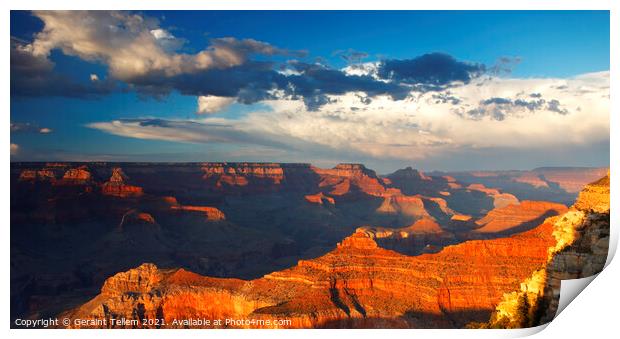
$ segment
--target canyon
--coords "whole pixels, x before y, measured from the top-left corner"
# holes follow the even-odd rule
[[[107,319],[111,317],[163,319],[166,327],[175,327],[172,320],[191,317],[219,318],[288,319],[292,328],[327,327],[459,327],[486,323],[497,311],[497,307],[536,272],[550,265],[549,249],[558,245],[556,218],[590,208],[609,212],[608,185],[585,185],[599,169],[546,171],[545,181],[560,180],[558,185],[545,186],[533,181],[518,181],[518,189],[513,191],[492,180],[472,182],[471,178],[495,178],[491,175],[453,173],[423,173],[410,167],[382,176],[360,164],[340,164],[327,170],[306,164],[247,163],[11,163],[11,317],[65,316],[83,319]],[[600,243],[595,255],[602,253],[605,243]],[[546,290],[555,291],[551,283]]]

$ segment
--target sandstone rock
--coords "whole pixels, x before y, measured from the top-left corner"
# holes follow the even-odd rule
[[[380,248],[367,234],[358,231],[341,242],[335,250],[319,258],[299,261],[297,266],[250,281],[204,277],[181,270],[157,270],[150,264],[115,276],[107,281],[99,296],[82,306],[63,315],[71,318],[100,319],[112,316],[133,318],[138,314],[149,319],[162,318],[171,328],[173,318],[224,318],[287,319],[292,322],[285,327],[448,327],[464,325],[472,316],[467,311],[488,316],[506,293],[513,290],[547,260],[547,250],[554,242],[549,224],[509,238],[471,241],[445,248],[439,253],[411,257]],[[247,324],[236,327],[278,327]]]
[[[548,183],[542,178],[540,174],[530,172],[526,172],[512,180],[516,182],[528,184],[538,188],[539,187],[545,187],[545,188],[549,187]]]
[[[588,185],[580,192],[577,200],[574,206],[578,209],[584,211],[592,211],[602,213],[608,212],[610,204],[610,190],[609,186],[610,182],[609,174],[606,176]]]
[[[179,204],[176,198],[177,197],[170,196],[166,196],[162,198],[163,202],[169,205],[174,206],[178,206]]]
[[[313,167],[314,172],[320,176],[319,188],[330,188],[329,194],[333,196],[341,196],[349,193],[353,189],[366,194],[374,196],[380,196],[386,193],[386,189],[382,180],[377,176],[375,172],[360,164],[340,164],[331,169],[322,169]]]
[[[415,217],[416,218],[431,217],[425,207],[422,197],[418,196],[390,195],[384,197],[384,200],[382,204],[376,211],[380,213],[393,214],[401,214]]]
[[[77,185],[88,184],[92,182],[92,177],[90,172],[86,166],[80,166],[80,167],[67,170],[63,176],[60,184]]]
[[[502,300],[497,306],[488,323],[481,325],[487,327],[524,327],[535,326],[549,322],[555,317],[558,307],[562,280],[587,277],[599,273],[603,268],[608,254],[610,221],[609,216],[610,207],[609,202],[609,173],[608,176],[586,186],[580,194],[577,202],[564,214],[546,219],[543,225],[550,225],[552,229],[552,234],[556,241],[548,249],[547,262],[521,283],[519,290],[504,294]]]
[[[102,295],[116,295],[120,293],[139,293],[148,292],[158,284],[162,278],[162,275],[155,265],[147,263],[126,272],[121,272],[106,280],[101,290]]]
[[[497,208],[491,211],[483,218],[475,222],[480,226],[475,232],[480,233],[488,233],[509,232],[520,231],[537,225],[544,221],[546,218],[566,212],[567,208],[561,204],[546,202],[524,201],[517,205],[509,205],[501,208]]]
[[[497,189],[493,188],[488,188],[481,184],[470,184],[467,189],[479,191],[485,193],[490,196],[494,199],[494,208],[499,208],[504,207],[510,205],[515,205],[519,204],[519,200],[513,195],[509,193],[505,193],[501,192]]]
[[[172,209],[185,211],[198,212],[203,213],[206,217],[206,221],[221,221],[226,219],[224,213],[215,207],[201,206],[179,205],[170,206]]]
[[[239,186],[243,187],[249,185],[251,181],[266,181],[272,185],[277,185],[281,184],[285,177],[283,168],[280,164],[272,163],[206,163],[201,166],[204,173],[203,179],[214,180],[216,187],[221,188]]]
[[[325,195],[321,192],[316,194],[307,195],[304,197],[306,201],[310,202],[308,203],[318,204],[322,205],[325,202],[335,206],[335,202],[334,198]]]
[[[139,197],[143,195],[143,190],[141,187],[129,185],[126,185],[125,182],[128,178],[123,172],[121,168],[117,167],[112,169],[112,174],[108,182],[104,183],[102,186],[102,194],[106,195],[119,197],[123,198],[130,197]]]
[[[40,170],[24,170],[20,173],[19,180],[22,181],[35,181],[52,182],[52,183],[56,181],[56,176],[54,172],[50,170],[46,169]]]
[[[140,221],[149,224],[155,224],[155,220],[151,214],[143,212],[140,212],[135,215],[135,219],[138,221]]]
[[[453,221],[461,221],[466,222],[472,220],[472,216],[468,215],[456,214],[451,217],[452,222]]]

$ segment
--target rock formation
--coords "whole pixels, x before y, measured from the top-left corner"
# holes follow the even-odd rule
[[[519,200],[513,195],[509,193],[503,193],[496,189],[492,188],[488,188],[481,184],[470,184],[467,189],[483,192],[490,196],[494,199],[494,207],[499,208],[504,207],[510,205],[514,205],[519,204]]]
[[[538,242],[557,239],[535,223],[544,208],[525,212],[506,194],[514,192],[492,184],[477,185],[446,175],[423,174],[411,168],[383,178],[360,164],[342,164],[327,170],[307,164],[215,163],[11,163],[11,319],[54,316],[98,293],[105,279],[148,261],[160,267],[182,267],[189,271],[160,269],[141,271],[134,276],[156,274],[160,278],[148,292],[121,291],[123,284],[109,285],[94,305],[102,315],[164,314],[168,318],[178,315],[206,314],[288,319],[292,315],[294,327],[392,327],[459,326],[473,320],[487,320],[500,295],[516,291],[541,266],[525,252],[517,252],[515,261],[507,254],[529,248],[530,239],[538,249]],[[606,189],[592,186],[581,195],[580,209],[599,211],[606,201],[597,193]],[[485,306],[465,306],[481,288]],[[501,223],[521,226],[501,226],[502,232],[473,232]],[[524,241],[519,236],[538,229],[538,236]],[[45,257],[38,252],[44,244],[55,244],[45,247]],[[484,287],[489,280],[494,287]]]
[[[143,190],[141,187],[129,185],[126,185],[125,182],[128,178],[123,172],[120,167],[112,168],[112,174],[110,178],[107,182],[102,185],[102,194],[112,196],[120,197],[124,198],[129,197],[139,197],[143,195]]]
[[[385,196],[382,204],[376,211],[380,213],[391,214],[401,214],[414,217],[418,219],[425,217],[431,217],[425,208],[423,199],[419,196],[390,195]]]
[[[546,323],[554,319],[557,311],[562,280],[587,277],[598,273],[603,269],[608,253],[610,225],[609,184],[609,175],[588,185],[584,188],[575,204],[564,214],[546,219],[543,225],[547,225],[552,228],[552,235],[556,240],[555,244],[548,249],[547,261],[540,267],[533,271],[531,275],[521,283],[519,289],[505,294],[487,323],[470,325],[474,327],[528,327]]]
[[[92,176],[87,166],[81,166],[77,168],[72,168],[66,171],[61,180],[59,184],[70,185],[77,185],[90,184],[92,181]]]
[[[324,202],[333,205],[335,205],[335,199],[326,195],[321,192],[318,192],[320,193],[307,195],[303,198],[310,203],[322,205]]]
[[[549,248],[555,244],[550,224],[544,224],[534,229],[508,238],[489,240],[475,240],[444,248],[441,252],[411,257],[381,248],[364,232],[357,232],[342,241],[334,251],[315,259],[301,261],[293,268],[271,273],[262,278],[250,281],[204,277],[182,270],[160,270],[149,263],[106,280],[100,295],[89,302],[63,315],[75,319],[107,319],[124,317],[128,319],[163,319],[167,327],[182,327],[175,324],[174,319],[197,318],[222,319],[226,318],[287,319],[291,322],[283,327],[301,328],[318,327],[444,327],[461,326],[473,319],[488,317],[505,293],[513,290],[535,270],[546,262]],[[254,327],[280,327],[276,325],[269,326],[258,325]],[[114,327],[132,327],[126,324]],[[90,327],[77,325],[71,327]]]
[[[476,233],[490,233],[515,232],[530,228],[543,222],[548,217],[564,213],[567,209],[564,205],[560,204],[546,202],[532,201],[524,201],[517,205],[508,205],[504,207],[495,209],[491,211],[483,218],[475,222],[480,227],[475,230]]]
[[[203,179],[214,180],[216,187],[235,186],[247,186],[251,180],[266,180],[271,184],[280,184],[284,178],[284,171],[281,165],[274,163],[208,163],[201,166],[204,173]]]
[[[44,181],[54,183],[56,180],[56,176],[54,172],[46,169],[40,170],[23,170],[20,174],[19,181]]]
[[[207,221],[221,221],[226,219],[224,213],[218,209],[214,207],[202,206],[180,205],[174,205],[170,207],[175,210],[187,211],[204,213]]]
[[[558,168],[549,167],[545,168],[538,168],[531,171],[537,173],[546,181],[552,184],[556,184],[568,192],[575,193],[579,192],[590,183],[606,175],[609,170],[606,168]]]
[[[494,171],[450,172],[446,173],[440,172],[433,173],[433,175],[442,175],[447,174],[462,182],[469,184],[479,184],[500,189],[504,193],[509,192],[521,200],[541,200],[557,202],[571,205],[575,200],[577,194],[589,183],[606,175],[608,168],[551,167],[539,168],[527,171],[518,170]]]
[[[322,188],[332,196],[342,196],[349,193],[361,192],[373,196],[382,196],[386,191],[383,181],[377,176],[375,172],[367,168],[361,164],[340,164],[331,169],[322,169],[313,167],[313,171],[320,176],[320,180],[319,187]]]

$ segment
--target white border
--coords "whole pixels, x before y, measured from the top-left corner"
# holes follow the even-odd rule
[[[618,83],[618,74],[614,71],[618,57],[618,3],[610,0],[523,0],[519,1],[461,0],[440,0],[412,2],[393,0],[370,1],[364,0],[316,0],[312,1],[250,0],[205,1],[191,0],[130,0],[83,1],[69,0],[37,1],[33,0],[5,1],[0,4],[3,10],[0,15],[2,26],[0,35],[5,41],[5,51],[2,55],[3,75],[1,96],[5,114],[5,127],[1,137],[5,144],[10,140],[10,132],[7,128],[10,121],[9,66],[9,9],[130,9],[137,10],[160,9],[230,9],[273,10],[277,9],[300,10],[304,9],[355,10],[369,9],[466,10],[485,9],[506,10],[611,10],[611,89]],[[2,302],[0,317],[4,322],[6,334],[17,337],[43,336],[53,338],[81,337],[104,338],[112,335],[124,338],[147,337],[184,337],[207,336],[238,338],[249,336],[260,338],[283,338],[293,335],[300,338],[313,338],[320,335],[366,338],[372,338],[384,336],[401,337],[420,336],[438,338],[476,338],[517,337],[537,333],[545,327],[513,331],[503,330],[275,330],[236,330],[142,331],[128,330],[100,331],[9,330],[9,264],[10,260],[9,227],[9,171],[10,155],[5,151],[5,165],[0,168],[3,192],[1,208],[5,222],[1,225],[4,242],[3,254],[5,267],[5,277],[1,280]],[[569,337],[610,337],[610,333],[616,332],[617,312],[616,304],[618,283],[620,279],[620,267],[617,261],[611,261],[617,247],[619,218],[617,214],[612,213],[612,238],[610,255],[605,270],[544,330],[538,336],[542,338]],[[619,123],[614,102],[616,96],[611,96],[611,150],[618,149],[618,139],[613,132]],[[612,210],[616,210],[618,198],[614,188],[618,187],[618,176],[612,175]],[[612,152],[610,162],[613,172],[618,162],[618,154]]]

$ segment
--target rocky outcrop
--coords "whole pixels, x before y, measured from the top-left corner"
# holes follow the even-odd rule
[[[152,290],[162,279],[162,275],[154,264],[144,264],[139,267],[125,272],[119,273],[112,277],[106,280],[101,290],[102,295],[113,295],[121,291],[137,293],[143,293]]]
[[[52,171],[47,169],[35,170],[31,170],[27,169],[21,171],[19,178],[20,181],[36,182],[37,181],[49,182],[54,183],[56,180],[56,174]]]
[[[284,178],[284,171],[281,164],[273,163],[210,163],[206,164],[203,164],[202,168],[205,177],[215,176],[246,177],[267,178],[271,180],[276,184],[281,182]]]
[[[134,214],[133,216],[134,220],[140,222],[148,224],[155,224],[156,222],[154,218],[151,214],[144,212],[139,212]]]
[[[110,178],[107,182],[103,184],[101,190],[104,195],[114,196],[123,198],[132,197],[139,197],[143,195],[143,190],[141,187],[124,184],[128,178],[123,172],[120,167],[112,168],[112,174]]]
[[[547,261],[520,284],[520,288],[516,290],[505,294],[488,322],[483,324],[472,324],[473,327],[528,327],[546,323],[554,319],[557,312],[560,294],[561,280],[576,279],[591,276],[600,272],[604,267],[608,253],[610,225],[609,184],[609,175],[586,186],[580,194],[576,203],[564,214],[546,219],[544,225],[549,225],[552,229],[552,234],[556,241],[548,250]]]
[[[249,189],[261,191],[273,189],[272,185],[280,185],[285,179],[285,173],[282,165],[275,163],[202,163],[203,178],[214,185],[217,189],[224,189],[238,187],[253,186]]]
[[[205,216],[207,221],[222,221],[226,219],[224,213],[218,209],[214,207],[202,206],[180,205],[174,205],[170,207],[174,210],[186,211],[203,213]]]
[[[335,205],[335,199],[326,195],[321,192],[318,192],[320,193],[307,195],[304,197],[306,201],[310,202],[309,203],[322,205],[325,203],[333,205]]]
[[[494,201],[494,208],[501,208],[510,205],[514,205],[519,204],[519,200],[513,195],[509,193],[501,193],[498,189],[492,188],[488,188],[481,184],[470,184],[466,189],[479,191],[484,193],[492,197]]]
[[[512,180],[516,182],[528,184],[537,188],[548,188],[549,186],[548,184],[540,174],[536,173],[528,172],[526,172],[516,177]]]
[[[76,168],[72,168],[66,171],[63,176],[59,183],[65,185],[81,185],[88,184],[92,183],[92,176],[87,166],[81,166]]]
[[[359,231],[339,243],[335,250],[316,259],[300,260],[295,267],[269,274],[259,279],[249,281],[204,277],[182,270],[160,270],[149,264],[114,276],[106,282],[100,295],[82,306],[63,315],[73,319],[105,319],[125,317],[129,319],[162,319],[166,327],[181,327],[174,319],[198,318],[221,319],[228,317],[257,319],[290,320],[284,327],[302,328],[323,327],[447,327],[460,326],[473,319],[488,316],[506,293],[513,290],[535,270],[547,261],[547,248],[555,244],[550,225],[546,224],[532,230],[508,238],[470,241],[445,248],[440,252],[412,257],[381,248],[367,233]],[[229,327],[279,327],[283,325],[256,323]],[[132,327],[132,324],[117,324],[109,327]],[[86,324],[79,326],[72,322],[71,327],[90,327]]]
[[[356,232],[365,234],[376,241],[382,248],[389,249],[408,255],[418,255],[424,253],[433,253],[437,252],[446,245],[452,244],[456,242],[456,238],[454,234],[445,230],[434,220],[430,218],[423,218],[406,227],[400,228],[395,228],[366,226],[358,228]]]
[[[425,207],[422,197],[418,196],[390,195],[386,195],[383,202],[377,209],[375,212],[387,214],[400,214],[414,217],[418,219],[426,217],[430,218],[431,217]]]
[[[493,233],[518,232],[535,226],[543,222],[546,218],[564,213],[568,210],[564,205],[555,203],[535,201],[524,201],[517,205],[509,205],[501,208],[497,208],[491,211],[483,218],[475,222],[479,227],[473,232],[480,233]]]
[[[400,169],[389,175],[387,177],[390,187],[398,188],[403,194],[410,195],[422,194],[427,195],[434,193],[446,187],[446,180],[437,180],[437,178],[433,178],[426,175],[422,172],[412,168],[413,167],[407,167],[404,169]]]
[[[331,169],[322,169],[313,167],[313,171],[319,175],[320,179],[319,188],[323,188],[323,190],[333,196],[342,196],[346,194],[359,192],[374,196],[381,196],[385,194],[387,190],[382,180],[377,176],[375,172],[367,168],[361,164],[340,164]]]
[[[610,205],[610,186],[609,171],[607,176],[600,179],[588,185],[580,192],[574,207],[578,210],[599,213],[609,213]]]

